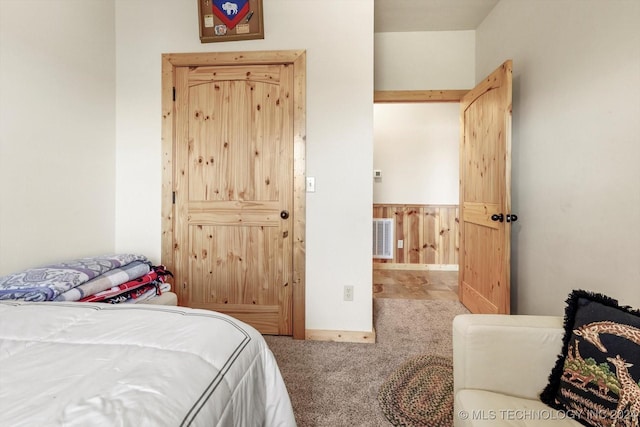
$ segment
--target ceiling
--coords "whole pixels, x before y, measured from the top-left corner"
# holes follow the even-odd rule
[[[500,0],[374,0],[374,32],[441,31],[475,30],[498,2]]]

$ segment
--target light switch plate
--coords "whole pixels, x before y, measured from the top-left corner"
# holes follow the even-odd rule
[[[306,177],[306,191],[309,192],[315,192],[315,177]]]

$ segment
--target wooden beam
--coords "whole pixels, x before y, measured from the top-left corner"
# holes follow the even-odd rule
[[[460,99],[470,90],[423,90],[419,91],[374,91],[374,103],[393,103],[430,102],[460,102]]]

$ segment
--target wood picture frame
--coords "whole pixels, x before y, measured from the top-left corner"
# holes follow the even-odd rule
[[[201,43],[219,42],[258,39],[264,39],[263,0],[198,0],[199,34]]]

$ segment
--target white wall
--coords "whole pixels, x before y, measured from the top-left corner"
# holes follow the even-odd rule
[[[115,72],[114,0],[71,1],[67,0],[1,0],[0,8],[0,275],[48,263],[114,251]]]
[[[480,80],[506,59],[513,58],[514,80],[513,128],[513,208],[520,218],[513,230],[512,284],[515,310],[519,313],[561,314],[566,296],[572,289],[581,288],[604,293],[632,306],[640,307],[640,65],[640,2],[633,0],[602,1],[596,0],[543,0],[532,2],[501,0],[476,32],[477,47],[476,80]]]
[[[409,32],[375,33],[375,90],[440,90],[469,89],[474,86],[475,54],[475,31],[434,31],[430,32]]]
[[[459,127],[460,108],[458,103],[411,103],[389,104],[374,104],[374,169],[382,170],[382,179],[374,179],[373,192],[373,202],[381,204],[459,204]]]
[[[116,249],[144,252],[158,262],[160,257],[161,121],[160,98],[160,61],[162,53],[219,51],[307,49],[307,175],[316,177],[317,192],[307,194],[306,267],[307,329],[372,331],[371,247],[373,88],[373,0],[326,0],[322,1],[264,0],[265,40],[201,44],[198,37],[197,1],[160,0],[153,3],[141,0],[116,0],[117,104],[117,155]],[[343,302],[343,285],[355,286],[353,302]],[[353,16],[358,16],[358,25],[353,24]]]

